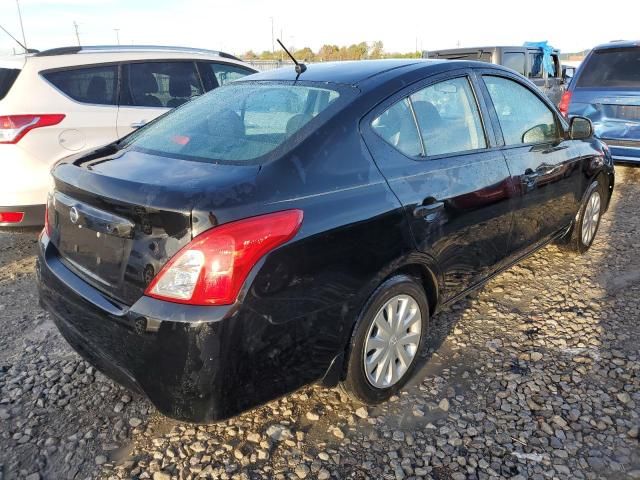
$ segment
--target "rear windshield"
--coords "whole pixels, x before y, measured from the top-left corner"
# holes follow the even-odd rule
[[[632,48],[618,48],[595,51],[589,58],[578,78],[576,87],[627,87],[640,88],[640,47]]]
[[[6,96],[19,74],[20,70],[18,69],[0,68],[0,101]]]
[[[124,140],[127,146],[153,154],[212,162],[248,162],[264,156],[275,150],[306,125],[316,121],[316,117],[325,117],[353,93],[349,87],[333,88],[325,85],[313,86],[307,84],[242,82],[219,88],[175,110]]]

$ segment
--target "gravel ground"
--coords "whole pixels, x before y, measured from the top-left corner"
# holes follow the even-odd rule
[[[494,279],[481,291],[434,318],[429,352],[413,385],[389,403],[375,408],[364,408],[340,398],[336,391],[310,387],[222,424],[196,427],[162,418],[148,402],[120,388],[79,358],[65,343],[37,303],[34,268],[35,233],[0,233],[0,479],[149,478],[156,480],[199,478],[368,478],[383,479],[586,478],[640,479],[640,340],[640,169],[618,168],[618,184],[612,205],[589,254],[575,258],[551,246]]]

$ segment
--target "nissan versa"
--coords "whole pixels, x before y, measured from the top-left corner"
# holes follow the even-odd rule
[[[611,156],[605,145],[593,137],[590,120],[575,116],[568,124],[533,84],[505,67],[465,61],[383,60],[312,65],[299,75],[291,68],[253,75],[217,89],[177,109],[118,142],[59,162],[54,168],[45,228],[40,238],[38,266],[41,300],[70,344],[90,362],[120,383],[144,393],[164,415],[187,421],[210,422],[227,418],[316,381],[331,387],[338,384],[359,401],[373,403],[385,401],[410,379],[429,333],[429,321],[435,313],[527,255],[554,240],[577,252],[589,249],[612,193],[614,178]]]

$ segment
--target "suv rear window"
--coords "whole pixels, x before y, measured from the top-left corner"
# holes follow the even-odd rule
[[[20,70],[18,69],[0,68],[0,100],[2,100],[8,93],[19,74]]]
[[[636,88],[640,87],[640,47],[633,47],[631,48],[618,48],[606,49],[594,51],[587,61],[577,80],[576,87],[632,87]]]
[[[157,155],[211,162],[247,162],[270,153],[283,144],[307,124],[336,107],[350,90],[347,86],[334,89],[323,84],[319,87],[300,84],[241,82],[216,89],[174,111],[128,137],[127,144],[136,149]]]
[[[117,66],[112,65],[108,66],[87,67],[45,72],[41,75],[62,92],[74,100],[84,103],[103,105],[116,105]]]

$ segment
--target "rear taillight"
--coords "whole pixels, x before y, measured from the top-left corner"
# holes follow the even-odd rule
[[[196,237],[167,263],[146,289],[145,295],[168,301],[196,305],[226,305],[234,303],[243,284],[251,270],[262,257],[295,236],[302,223],[304,213],[300,210],[289,210],[259,216],[233,222],[211,229]]]
[[[49,219],[49,209],[48,202],[45,208],[44,229],[44,231],[48,237],[51,237],[51,231]]]
[[[0,116],[0,144],[15,144],[31,130],[38,128],[55,125],[59,123],[65,118],[65,114],[37,114],[35,115],[18,115]]]
[[[21,223],[24,218],[24,212],[0,212],[0,223]]]
[[[565,117],[569,116],[568,115],[570,103],[571,102],[572,92],[570,91],[565,91],[562,96],[560,102],[558,106],[560,113]]]

